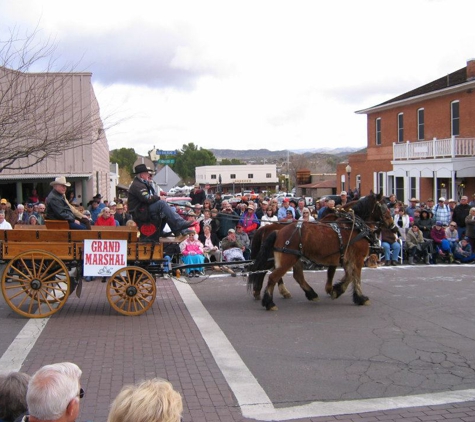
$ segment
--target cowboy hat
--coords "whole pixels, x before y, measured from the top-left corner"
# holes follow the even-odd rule
[[[143,163],[136,166],[135,166],[134,170],[134,174],[147,173],[152,169],[150,169],[144,164]]]
[[[69,187],[72,185],[68,182],[66,182],[66,178],[63,176],[58,176],[60,177],[56,177],[54,181],[50,183],[50,186],[60,185],[68,187]]]

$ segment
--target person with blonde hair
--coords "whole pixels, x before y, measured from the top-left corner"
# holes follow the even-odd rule
[[[127,385],[123,387],[112,403],[108,417],[107,422],[180,422],[183,409],[182,398],[180,394],[174,390],[172,384],[166,380],[158,378],[147,380],[135,385]]]

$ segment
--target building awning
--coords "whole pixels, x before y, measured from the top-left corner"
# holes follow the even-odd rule
[[[4,180],[13,181],[33,180],[44,179],[54,179],[59,176],[56,174],[14,174],[4,175],[0,174],[0,181]],[[86,178],[89,179],[93,175],[90,173],[74,173],[70,174],[60,174],[65,176],[67,180],[70,179],[82,179]]]

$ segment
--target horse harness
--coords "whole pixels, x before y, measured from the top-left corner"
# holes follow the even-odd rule
[[[323,223],[332,228],[337,235],[339,241],[340,265],[343,265],[344,258],[347,248],[356,242],[364,238],[368,240],[371,246],[374,242],[374,234],[361,218],[351,213],[345,213],[339,218],[344,218],[351,222],[352,226],[350,230],[358,230],[358,234],[345,245],[343,241],[340,224],[337,222]],[[305,256],[303,249],[303,245],[301,241],[303,221],[298,221],[293,232],[288,240],[286,240],[283,248],[274,247],[275,251],[299,256],[309,260],[309,258]],[[298,250],[287,248],[293,237],[298,234],[299,238]]]

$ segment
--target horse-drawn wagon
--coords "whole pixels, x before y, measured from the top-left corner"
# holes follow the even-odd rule
[[[107,274],[106,294],[110,305],[118,312],[125,315],[139,315],[147,311],[152,305],[156,296],[156,283],[154,274],[164,271],[164,267],[169,261],[164,259],[162,242],[138,242],[136,227],[95,227],[91,230],[70,230],[65,222],[48,222],[48,226],[25,226],[11,230],[0,230],[0,259],[6,262],[1,281],[2,293],[7,304],[17,313],[27,317],[38,318],[50,316],[63,307],[70,294],[75,292],[79,297],[82,285],[85,240],[112,242],[126,241],[126,259],[123,266],[112,274]]]

